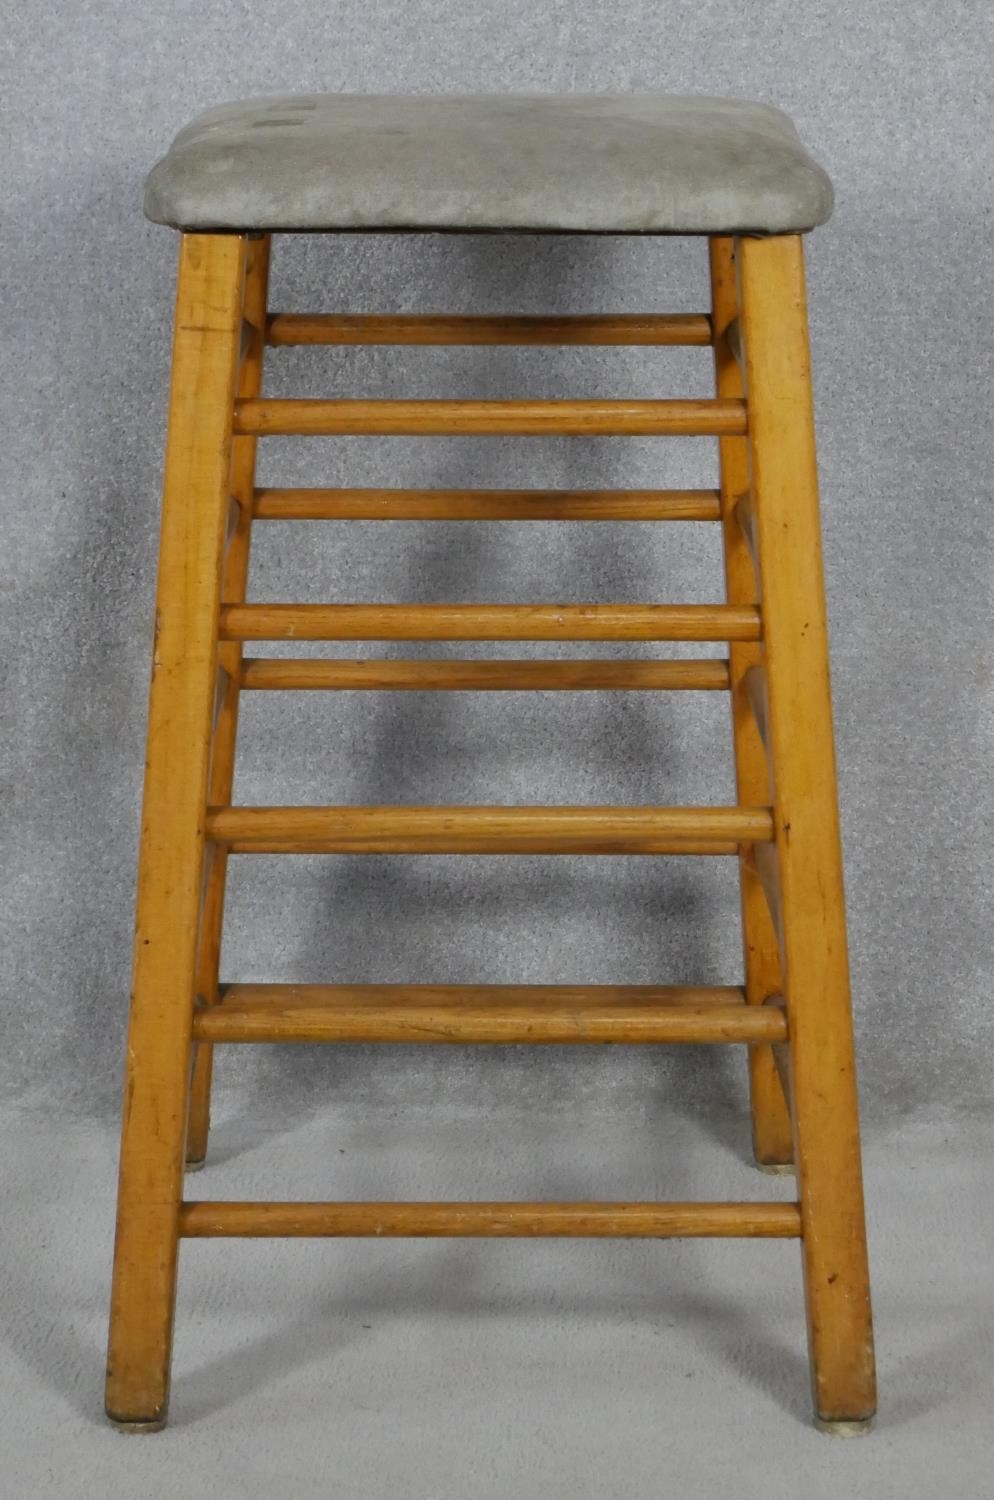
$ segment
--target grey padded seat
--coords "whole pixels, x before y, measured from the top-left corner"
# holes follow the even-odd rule
[[[834,202],[830,180],[805,149],[789,117],[771,106],[738,100],[661,95],[522,95],[430,96],[325,94],[277,96],[229,103],[206,111],[184,128],[146,180],[145,213],[152,220],[188,230],[403,230],[658,233],[785,233],[806,231],[828,219]]]

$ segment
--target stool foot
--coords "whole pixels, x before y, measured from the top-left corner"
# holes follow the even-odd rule
[[[816,1417],[815,1424],[817,1430],[828,1435],[843,1438],[861,1437],[869,1433],[874,1424],[874,1416],[863,1419],[853,1420],[826,1420]]]
[[[190,1091],[186,1135],[186,1166],[196,1163],[202,1164],[207,1154],[210,1126],[211,1091],[213,1067],[213,1047],[198,1043],[194,1047],[194,1052],[190,1078]],[[217,872],[219,857],[215,851],[209,857],[206,893],[202,923],[210,922],[215,931],[219,930],[217,911],[218,902],[223,902],[223,886],[219,884]],[[198,984],[202,990],[217,986],[216,957],[204,956],[209,947],[211,955],[217,953],[217,944],[208,944],[202,936],[199,960],[201,970],[198,976]]]
[[[794,1164],[792,1162],[784,1163],[770,1163],[756,1162],[756,1169],[768,1175],[783,1176],[793,1176],[795,1172]]]
[[[159,1432],[165,1429],[167,1422],[166,1417],[145,1421],[131,1421],[119,1420],[108,1413],[107,1418],[109,1425],[119,1432],[125,1434],[146,1434]]]
[[[200,1157],[196,1159],[187,1159],[185,1163],[185,1172],[188,1173],[200,1171],[206,1166],[206,1157]]]

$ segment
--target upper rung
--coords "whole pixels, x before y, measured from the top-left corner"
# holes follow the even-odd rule
[[[544,316],[357,315],[273,313],[267,320],[266,342],[274,346],[303,345],[472,345],[709,346],[712,341],[711,318],[706,314]]]
[[[234,431],[242,435],[396,435],[419,436],[435,435],[692,436],[743,436],[747,430],[746,403],[737,399],[664,400],[554,400],[244,399],[235,402]]]
[[[542,640],[749,641],[761,639],[761,614],[754,605],[639,605],[617,604],[575,605],[456,604],[272,604],[228,605],[221,609],[220,638],[231,640],[413,640],[538,641]]]

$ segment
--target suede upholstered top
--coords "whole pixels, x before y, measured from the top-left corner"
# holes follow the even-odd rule
[[[737,100],[656,94],[419,96],[326,94],[278,96],[224,104],[199,115],[179,135],[146,180],[145,214],[154,221],[189,230],[500,230],[638,233],[783,233],[809,230],[829,218],[833,200],[830,180],[805,149],[789,117],[771,106]]]

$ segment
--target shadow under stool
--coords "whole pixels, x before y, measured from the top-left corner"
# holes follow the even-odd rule
[[[249,100],[211,109],[183,130],[147,180],[146,214],[181,231],[140,860],[106,1397],[107,1414],[127,1431],[160,1428],[166,1419],[179,1240],[199,1236],[738,1236],[799,1239],[816,1420],[831,1431],[858,1431],[872,1418],[875,1393],[801,236],[830,216],[832,188],[783,113],[762,104],[660,95],[419,97],[322,95]],[[754,1151],[759,1166],[796,1173],[796,1202],[253,1202],[184,1200],[184,1168],[201,1164],[207,1149],[212,1050],[217,1043],[282,1042],[739,1043],[748,1047]],[[218,974],[228,857],[256,853],[726,855],[739,864],[744,938],[742,986],[225,985]],[[358,689],[432,691],[728,691],[737,771],[737,805],[696,807],[232,806],[237,713],[241,691]],[[310,604],[247,602],[249,539],[254,519],[697,520],[721,527],[727,598],[716,604]],[[270,311],[266,287],[273,234],[516,232],[700,236],[710,257],[711,308],[696,314],[551,317],[293,314]],[[270,435],[707,435],[719,440],[718,490],[259,489],[255,480],[257,440]],[[444,400],[267,399],[261,388],[266,346],[370,345],[694,345],[714,348],[714,399]],[[727,654],[705,659],[251,659],[245,642],[297,641],[727,642]]]

